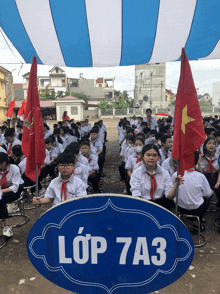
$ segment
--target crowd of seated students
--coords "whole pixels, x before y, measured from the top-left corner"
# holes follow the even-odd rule
[[[173,145],[174,120],[171,116],[156,121],[152,114],[151,109],[147,109],[145,118],[139,117],[121,118],[117,126],[119,138],[120,152],[121,161],[119,167],[121,179],[125,184],[124,194],[141,197],[158,204],[172,211],[175,206],[175,196],[177,176],[177,160],[171,157]],[[219,166],[220,162],[220,120],[216,115],[214,118],[210,117],[203,118],[204,129],[207,138],[204,143],[194,154],[196,165],[185,171],[184,176],[179,178],[180,185],[179,190],[178,212],[199,216],[201,221],[201,231],[205,230],[205,220],[204,215],[208,208],[210,202],[210,198],[215,195],[217,199],[216,207],[220,207],[220,170]],[[195,223],[192,230],[198,231],[198,227]]]
[[[53,131],[48,124],[44,120],[45,157],[43,166],[41,166],[41,171],[38,179],[39,183],[39,197],[35,197],[33,203],[49,203],[52,199],[54,205],[65,200],[89,193],[102,193],[102,177],[104,177],[103,168],[105,160],[106,146],[105,147],[107,132],[102,120],[95,122],[93,127],[87,119],[76,123],[72,120],[65,120],[53,125]],[[0,197],[0,219],[4,219],[3,235],[10,238],[13,234],[10,224],[10,216],[19,210],[15,202],[20,197],[24,187],[34,186],[35,183],[25,175],[26,163],[26,158],[23,153],[21,147],[23,124],[19,122],[11,127],[7,127],[7,122],[1,127],[0,138],[0,182],[1,186]],[[42,181],[49,177],[51,181],[46,191],[42,186]],[[30,191],[35,195],[35,188],[33,187]]]

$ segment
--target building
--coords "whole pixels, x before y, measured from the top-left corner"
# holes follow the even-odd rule
[[[162,108],[169,107],[170,102],[167,101],[167,97],[165,94],[165,81],[166,73],[165,62],[160,64],[144,64],[135,66],[135,84],[134,97],[135,105],[142,105],[146,108],[153,108],[157,107]]]
[[[14,83],[14,96],[16,100],[24,100],[24,94],[23,83]]]
[[[65,92],[72,93],[72,92],[77,93],[82,93],[89,97],[87,108],[91,105],[94,107],[99,103],[101,99],[108,98],[110,99],[114,97],[114,83],[115,77],[109,78],[88,79],[84,78],[82,72],[78,78],[71,78],[67,77],[65,71],[58,66],[54,66],[49,72],[49,76],[38,76],[37,81],[39,93],[42,93],[46,91],[51,94],[52,93],[63,95],[65,95]],[[29,73],[26,73],[23,77],[24,100],[27,96],[29,78]]]
[[[220,109],[220,82],[215,82],[217,83],[213,83],[213,91],[212,100],[212,104],[216,105],[215,106],[215,107],[219,107]]]
[[[1,66],[0,67],[0,109],[0,119],[1,121],[5,120],[5,115],[7,111],[8,107],[8,106],[10,103],[14,98],[14,97],[13,78],[12,73],[6,69]]]
[[[67,96],[65,97],[59,98],[53,101],[53,102],[56,106],[56,110],[57,118],[58,121],[62,121],[62,116],[65,110],[67,113],[70,118],[70,119],[74,119],[77,121],[79,121],[83,119],[83,106],[85,102],[85,101],[76,97],[71,96]]]

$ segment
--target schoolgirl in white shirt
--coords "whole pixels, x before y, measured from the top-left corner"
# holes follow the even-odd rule
[[[131,179],[130,181],[132,196],[139,196],[147,200],[149,200],[171,210],[172,204],[169,199],[175,196],[177,185],[177,178],[175,178],[175,182],[173,186],[169,173],[158,165],[157,164],[160,155],[158,147],[153,144],[148,144],[143,147],[142,154],[142,159],[144,164],[135,170],[131,175]],[[180,184],[184,183],[183,182],[183,178],[178,175]]]
[[[82,181],[78,178],[73,175],[73,172],[75,160],[74,156],[71,156],[71,154],[63,152],[57,159],[57,163],[58,163],[57,167],[59,171],[59,176],[51,181],[45,193],[45,198],[35,197],[33,199],[33,204],[44,204],[49,203],[53,200],[53,206],[58,204],[64,201],[75,198],[75,197],[87,195],[87,193]]]
[[[220,204],[220,177],[219,158],[219,154],[216,153],[216,143],[215,139],[210,137],[205,140],[203,147],[203,154],[201,158],[201,162],[198,166],[198,171],[202,172],[206,177],[212,190],[214,191],[218,200],[218,204],[217,205],[219,208]]]

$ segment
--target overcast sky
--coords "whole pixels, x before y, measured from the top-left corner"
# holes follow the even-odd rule
[[[83,73],[84,78],[92,78],[105,77],[103,78],[115,77],[115,90],[127,90],[130,96],[133,97],[135,77],[135,66],[123,66],[121,67],[110,67],[88,68],[71,68],[69,67],[63,68],[65,71],[68,77],[74,78],[78,78],[80,73]],[[212,87],[213,83],[220,81],[220,60],[209,60],[203,61],[191,61],[190,63],[196,88],[199,88],[199,94],[209,93],[212,96]],[[22,66],[23,59],[8,39],[10,49],[0,33],[0,65],[12,72],[13,74],[14,83],[22,83],[23,81],[22,75],[30,71],[30,64],[25,64]],[[180,71],[180,62],[168,62],[166,65],[166,88],[172,90],[175,94],[178,86]],[[53,66],[38,65],[38,76],[48,76],[48,71]]]

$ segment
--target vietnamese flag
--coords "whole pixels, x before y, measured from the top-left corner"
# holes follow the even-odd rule
[[[29,78],[29,82],[27,98],[26,109],[24,116],[24,123],[22,139],[22,150],[24,154],[27,158],[25,175],[33,181],[36,182],[36,164],[38,164],[38,176],[40,175],[41,167],[44,164],[45,152],[44,132],[42,116],[40,108],[40,104],[39,100],[37,84],[37,63],[36,58],[34,55]]]
[[[15,103],[15,99],[11,101],[9,105],[9,108],[6,114],[7,117],[12,117],[14,109]]]
[[[177,94],[176,101],[174,117],[174,133],[173,144],[172,157],[180,161],[180,175],[183,176],[184,174],[184,170],[194,167],[195,163],[194,157],[194,153],[204,142],[206,138],[202,121],[202,116],[192,75],[191,70],[184,48],[183,47],[181,58],[181,71]]]
[[[18,116],[21,116],[24,112],[26,104],[26,103],[27,102],[23,101],[21,106],[19,110],[18,111]]]

